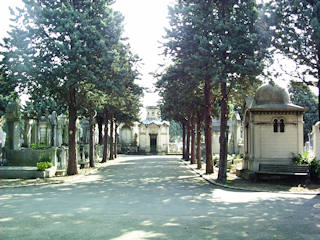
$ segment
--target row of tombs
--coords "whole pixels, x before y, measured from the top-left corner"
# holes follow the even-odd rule
[[[229,129],[228,134],[228,153],[244,154],[243,168],[258,172],[260,164],[279,164],[288,165],[292,164],[292,155],[304,152],[303,129],[303,120],[304,108],[290,103],[289,95],[285,90],[275,85],[268,84],[259,88],[253,98],[247,98],[242,121],[239,114],[235,114],[228,122]],[[68,118],[64,115],[57,116],[56,112],[38,119],[32,119],[25,117],[21,118],[18,104],[12,103],[7,106],[6,118],[6,136],[4,140],[4,134],[0,127],[0,145],[4,147],[4,142],[6,146],[2,152],[1,165],[14,166],[35,166],[43,155],[49,156],[57,169],[63,170],[67,168],[68,150]],[[169,143],[169,122],[160,120],[159,108],[151,106],[147,108],[147,118],[139,123],[135,123],[131,126],[120,124],[116,131],[117,133],[118,151],[124,153],[180,153],[182,149],[182,143]],[[89,121],[85,119],[77,120],[77,141],[78,145],[77,154],[78,161],[86,158],[89,146]],[[320,160],[320,123],[318,122],[314,127],[310,137],[307,150],[318,160]],[[104,131],[101,126],[94,129],[94,157],[97,161],[102,157],[103,145],[100,139]],[[220,132],[219,119],[214,119],[213,124],[212,145],[214,154],[219,153],[219,140]],[[23,121],[23,127],[20,126]]]
[[[35,167],[39,161],[45,158],[52,162],[54,167],[59,170],[66,170],[68,163],[68,117],[65,115],[58,115],[54,112],[47,116],[43,116],[38,119],[32,119],[25,116],[21,117],[20,108],[17,103],[10,103],[7,107],[5,117],[5,125],[3,120],[0,126],[0,156],[1,166],[26,166]],[[169,152],[169,123],[165,121],[155,120],[156,112],[156,107],[149,107],[150,116],[148,115],[147,119],[140,123],[135,123],[131,126],[121,124],[116,126],[112,135],[117,137],[112,145],[118,153],[150,153],[165,154]],[[77,128],[76,136],[77,146],[77,160],[79,165],[88,160],[89,144],[89,121],[86,119],[79,119],[76,124]],[[101,160],[103,152],[103,134],[105,130],[101,120],[97,119],[94,129],[94,160],[97,161]],[[140,130],[136,136],[131,138],[128,143],[128,130],[139,125]],[[108,126],[108,142],[110,145],[110,126]],[[5,132],[1,130],[4,124]],[[151,140],[147,137],[151,136]]]

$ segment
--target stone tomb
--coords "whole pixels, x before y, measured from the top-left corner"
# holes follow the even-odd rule
[[[139,126],[139,145],[140,151],[143,151],[153,153],[169,153],[169,122],[160,120],[160,112],[158,107],[150,106],[145,109],[147,109],[147,117]]]
[[[244,144],[245,156],[243,168],[251,170],[255,172],[259,171],[259,164],[293,165],[292,160],[293,155],[303,152],[303,118],[304,108],[290,103],[288,93],[283,89],[278,86],[272,84],[268,84],[259,88],[256,93],[254,99],[247,99],[246,104],[246,108],[244,114]]]

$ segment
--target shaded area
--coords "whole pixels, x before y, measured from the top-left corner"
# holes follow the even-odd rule
[[[5,189],[1,189],[0,206],[1,239],[10,239],[134,239],[318,239],[320,232],[320,197],[233,191],[228,191],[214,187],[192,173],[177,162],[177,157],[157,156],[132,156],[126,157],[121,161],[87,177],[68,184]]]

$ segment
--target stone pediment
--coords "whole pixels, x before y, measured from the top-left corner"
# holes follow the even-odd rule
[[[159,132],[160,128],[161,127],[157,125],[153,123],[153,124],[148,125],[147,129],[148,128],[150,134],[157,134]]]

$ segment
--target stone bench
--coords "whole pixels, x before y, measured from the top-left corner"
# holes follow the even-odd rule
[[[259,171],[256,173],[261,174],[265,174],[284,175],[288,175],[305,176],[309,176],[309,166],[307,165],[285,165],[267,164],[259,164]]]

